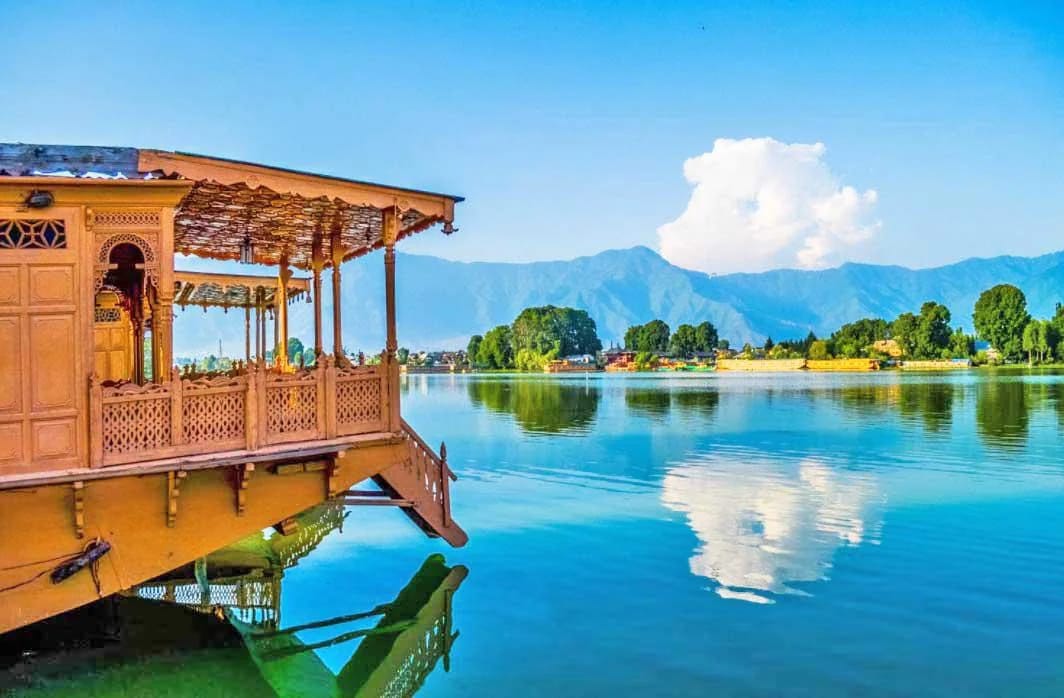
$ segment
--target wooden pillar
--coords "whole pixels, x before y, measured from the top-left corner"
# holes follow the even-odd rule
[[[385,350],[389,360],[395,359],[398,346],[397,341],[395,295],[395,250],[393,245],[387,245],[384,250],[386,310],[386,343]]]
[[[312,258],[313,286],[312,290],[314,309],[314,330],[315,334],[314,343],[314,351],[316,359],[320,359],[323,352],[322,312],[321,303],[322,283],[321,274],[324,267],[324,261],[322,247],[322,241],[320,233],[316,233],[314,239],[313,253]]]
[[[333,323],[333,352],[338,362],[343,360],[343,350],[341,312],[341,270],[344,254],[339,227],[334,227],[332,231],[330,247],[332,266]]]
[[[249,296],[249,304],[245,306],[245,363],[250,366],[251,360],[251,350],[250,327],[251,316],[250,305],[250,293]]]
[[[171,302],[159,301],[153,311],[152,338],[153,364],[153,380],[160,383],[169,380],[170,368],[173,364],[172,359],[173,307]]]
[[[284,371],[288,368],[287,348],[288,344],[287,291],[289,281],[292,275],[287,259],[282,256],[278,278],[277,296],[275,300],[277,337],[276,342],[279,348],[278,352],[279,356],[275,357],[275,364]]]
[[[399,367],[396,355],[398,349],[396,322],[395,275],[396,256],[394,247],[398,237],[399,216],[396,208],[383,211],[382,232],[382,239],[384,246],[386,319],[386,344],[382,364],[387,376],[387,419],[389,431],[398,432],[401,428],[401,417],[399,399]]]
[[[263,304],[263,289],[259,286],[256,290],[256,358],[261,364],[265,359],[265,314]]]
[[[138,384],[143,384],[144,380],[144,360],[143,346],[144,342],[143,319],[138,317],[132,318],[133,334],[133,343],[132,352],[134,361],[133,378],[134,382]]]

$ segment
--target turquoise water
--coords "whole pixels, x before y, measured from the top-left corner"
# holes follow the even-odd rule
[[[446,440],[451,463],[461,478],[452,488],[454,516],[470,534],[470,545],[457,551],[424,536],[394,509],[359,508],[282,577],[279,624],[288,627],[369,609],[394,599],[432,552],[469,570],[448,598],[448,623],[459,636],[428,672],[418,696],[1064,696],[1064,375],[966,372],[949,374],[565,376],[409,376],[404,383],[404,415],[431,444]],[[351,641],[316,650],[327,670],[340,674],[356,648]],[[164,682],[169,695],[206,695],[201,671],[182,685],[179,669]],[[296,633],[303,644],[326,641],[346,629],[326,626]]]

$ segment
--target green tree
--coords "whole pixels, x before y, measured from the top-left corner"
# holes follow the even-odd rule
[[[919,321],[919,320],[913,313],[907,312],[898,316],[890,325],[890,334],[901,350],[903,356],[915,358]]]
[[[397,351],[397,359],[398,363],[402,365],[406,364],[409,359],[410,354],[410,350],[406,347],[399,347]]]
[[[845,324],[832,334],[830,339],[831,353],[836,356],[851,358],[868,356],[872,346],[875,342],[888,336],[890,327],[885,320],[878,318],[863,318],[854,322]]]
[[[1025,327],[1022,334],[1021,342],[1023,350],[1027,352],[1029,364],[1034,364],[1036,354],[1038,362],[1042,362],[1050,351],[1049,338],[1050,322],[1036,319],[1032,319]]]
[[[975,342],[974,337],[965,333],[962,328],[959,327],[954,330],[950,336],[949,343],[945,354],[945,358],[956,358],[960,359],[972,357],[975,352]]]
[[[1016,358],[1022,349],[1022,339],[1023,331],[1030,319],[1024,294],[1019,288],[1008,284],[1001,284],[984,291],[976,302],[973,315],[974,326],[979,335],[985,339],[998,350],[1004,359]]]
[[[555,350],[556,355],[566,356],[574,354],[593,354],[602,348],[595,323],[585,310],[550,305],[523,309],[511,326],[514,351],[528,349],[541,355]]]
[[[511,328],[507,325],[500,325],[487,332],[479,346],[477,356],[477,362],[487,368],[502,369],[513,367],[513,359],[514,355]]]
[[[730,344],[729,340],[725,339],[719,339],[715,348],[722,351],[726,351],[730,350]]]
[[[671,336],[669,350],[672,355],[681,358],[686,358],[692,355],[695,351],[699,351],[699,343],[698,330],[693,326],[689,324],[681,324],[676,329]]]
[[[764,344],[763,349],[767,352],[771,351],[775,345],[771,337],[772,336],[767,336]]]
[[[1054,315],[1049,321],[1047,341],[1058,359],[1064,360],[1064,305],[1058,302],[1055,307]]]
[[[695,327],[695,351],[708,352],[718,347],[719,340],[717,330],[713,324],[708,321],[704,321]]]
[[[824,360],[830,358],[830,355],[828,347],[828,342],[824,340],[815,340],[810,343],[808,350],[808,358],[815,360]]]
[[[287,355],[290,364],[297,366],[304,350],[304,345],[297,337],[291,337],[288,339],[287,350]]]
[[[656,319],[644,325],[640,330],[637,349],[643,352],[666,352],[668,348],[670,336],[670,328],[664,321]]]
[[[637,350],[639,342],[640,332],[642,329],[643,325],[631,325],[626,331],[624,337],[624,348],[631,351]]]
[[[483,336],[478,334],[471,337],[468,343],[466,352],[467,360],[471,365],[475,365],[479,363],[478,358],[479,349],[483,340]]]
[[[940,358],[948,349],[952,332],[949,326],[951,315],[947,307],[943,305],[929,300],[922,305],[917,321],[914,352],[913,357],[921,359]]]

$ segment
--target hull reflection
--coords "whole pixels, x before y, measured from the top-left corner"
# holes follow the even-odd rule
[[[330,533],[342,526],[345,514],[342,506],[324,505],[300,514],[295,533],[252,536],[190,565],[139,586],[121,596],[109,598],[0,638],[0,657],[8,657],[6,671],[0,665],[0,693],[25,696],[78,695],[261,696],[413,696],[442,659],[445,670],[449,670],[451,648],[458,635],[453,629],[453,596],[468,574],[465,566],[447,566],[442,555],[430,555],[394,599],[367,610],[289,627],[282,626],[281,591],[285,570],[298,563]],[[358,641],[348,661],[335,675],[315,651]],[[326,632],[328,639],[310,643],[300,638],[310,630],[316,639]]]

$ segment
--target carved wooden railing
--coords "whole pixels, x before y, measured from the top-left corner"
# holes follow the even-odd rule
[[[448,527],[452,524],[451,517],[449,487],[450,482],[457,480],[457,476],[451,471],[446,460],[446,445],[441,443],[439,456],[433,450],[405,420],[401,420],[403,435],[407,442],[409,459],[402,465],[416,480],[422,490],[416,500],[420,506],[426,507],[430,510],[441,512],[443,526]]]
[[[94,380],[90,383],[92,462],[93,467],[241,449],[253,451],[266,446],[388,431],[391,420],[388,380],[391,374],[385,366],[336,366],[331,356],[324,356],[316,366],[285,373],[253,365],[242,373],[186,378],[175,370],[168,382],[106,386]]]

